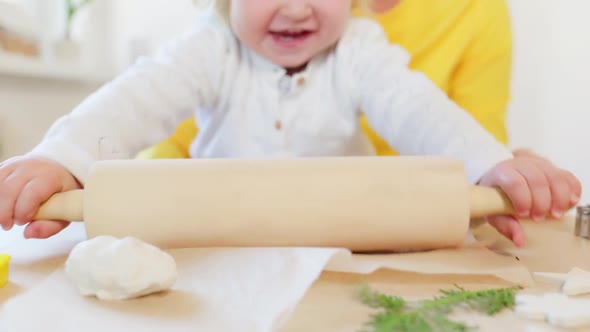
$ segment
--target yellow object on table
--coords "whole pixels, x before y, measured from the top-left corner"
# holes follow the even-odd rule
[[[0,254],[0,287],[2,287],[6,285],[8,281],[9,270],[9,266],[10,256],[6,255]]]

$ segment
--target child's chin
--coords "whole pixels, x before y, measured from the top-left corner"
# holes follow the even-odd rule
[[[279,61],[275,61],[276,64],[284,68],[291,69],[300,68],[306,65],[309,61],[309,59],[304,59],[290,60],[280,59]]]

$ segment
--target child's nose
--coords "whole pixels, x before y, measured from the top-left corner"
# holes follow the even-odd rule
[[[282,6],[281,10],[281,14],[293,20],[301,20],[305,19],[311,15],[312,9],[310,5],[307,0],[297,0],[295,1],[286,1],[284,5]]]

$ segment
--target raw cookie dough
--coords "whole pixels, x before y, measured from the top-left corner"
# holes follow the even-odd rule
[[[79,244],[72,250],[65,264],[65,271],[69,278],[75,282],[83,296],[94,296],[102,300],[121,300],[134,298],[169,289],[174,285],[177,277],[176,264],[172,256],[156,247],[135,238],[129,237],[120,239],[110,236],[100,236]]]

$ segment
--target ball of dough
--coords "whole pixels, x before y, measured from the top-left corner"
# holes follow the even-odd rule
[[[134,298],[169,289],[176,283],[177,273],[176,264],[172,256],[156,247],[135,238],[129,237],[120,239],[110,236],[101,236],[79,243],[71,252],[65,264],[65,271],[69,278],[75,282],[80,292],[85,296],[94,296],[102,300],[122,300]]]

